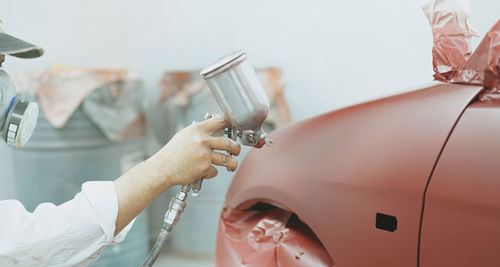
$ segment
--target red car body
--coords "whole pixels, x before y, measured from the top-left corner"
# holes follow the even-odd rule
[[[249,153],[239,169],[226,196],[226,207],[219,224],[215,264],[219,266],[275,266],[308,265],[297,257],[295,263],[285,262],[274,254],[272,261],[258,263],[259,250],[264,248],[250,244],[251,256],[241,254],[250,246],[236,242],[230,233],[234,228],[227,220],[229,210],[243,214],[258,203],[266,203],[295,214],[315,235],[330,258],[328,265],[342,266],[500,266],[500,101],[481,102],[476,100],[484,88],[478,86],[451,84],[441,84],[385,98],[335,111],[287,126],[272,133],[273,145]]]

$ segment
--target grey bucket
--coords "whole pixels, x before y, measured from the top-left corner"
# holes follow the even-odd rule
[[[113,180],[120,176],[125,170],[144,158],[142,140],[114,143],[110,142],[98,128],[89,120],[79,107],[73,114],[66,125],[61,129],[54,129],[40,112],[37,127],[31,139],[23,149],[13,149],[14,173],[18,198],[29,211],[33,211],[40,202],[51,202],[57,205],[73,198],[75,194],[81,190],[81,186],[85,181],[96,180]],[[134,225],[123,242],[106,248],[101,256],[92,266],[140,266],[147,255],[148,249],[148,228],[147,215],[144,211],[138,216]]]

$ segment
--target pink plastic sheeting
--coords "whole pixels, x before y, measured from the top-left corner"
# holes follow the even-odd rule
[[[469,22],[470,13],[467,0],[424,0],[422,7],[431,25],[433,34],[434,43],[432,52],[433,56],[434,78],[441,81],[466,84],[481,85],[488,89],[480,96],[480,100],[489,100],[493,98],[500,98],[500,20],[489,30],[474,53],[471,56],[471,50],[470,41],[472,37],[477,35],[472,29]]]
[[[296,266],[334,266],[333,262],[323,246],[312,231],[294,215],[288,211],[274,207],[263,211],[252,210],[240,211],[226,206],[223,209],[219,223],[216,254],[216,266],[244,266],[248,267],[283,266],[291,267]]]
[[[469,20],[470,16],[470,12],[467,0],[424,0],[422,3],[422,8],[431,25],[434,43],[432,50],[433,58],[434,78],[441,81],[448,82],[459,67],[466,63],[471,54],[471,38],[477,35],[470,25]]]
[[[460,67],[452,77],[451,82],[482,85],[489,89],[486,93],[481,96],[481,100],[488,100],[500,97],[500,19],[487,33],[467,63]]]

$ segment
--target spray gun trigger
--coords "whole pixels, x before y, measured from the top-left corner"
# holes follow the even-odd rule
[[[201,178],[191,184],[191,188],[192,190],[191,194],[193,197],[197,197],[198,196],[201,189],[202,183],[204,178]]]

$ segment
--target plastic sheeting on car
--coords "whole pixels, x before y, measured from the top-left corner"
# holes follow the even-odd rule
[[[216,266],[243,266],[247,267],[284,266],[290,267],[297,266],[334,266],[333,261],[315,234],[291,212],[272,206],[264,210],[250,210],[242,211],[225,206],[222,211],[219,223],[216,254]]]
[[[470,11],[467,0],[424,0],[422,3],[422,8],[431,25],[433,37],[433,45],[432,52],[433,58],[434,78],[441,81],[448,82],[456,70],[461,66],[466,63],[471,53],[471,41],[472,37],[477,35],[470,25],[469,21],[470,15]]]
[[[429,21],[432,28],[434,42],[432,52],[433,56],[434,78],[439,81],[466,84],[481,85],[488,89],[480,96],[480,100],[489,100],[493,98],[500,98],[500,20],[489,30],[475,51],[471,55],[471,46],[470,42],[472,37],[477,35],[471,27],[469,22],[470,12],[467,0],[424,0],[422,4],[422,8]]]
[[[481,100],[489,100],[495,98],[500,98],[500,19],[487,33],[479,45],[466,64],[460,67],[452,77],[451,82],[483,85],[488,88],[487,92],[480,96]]]

